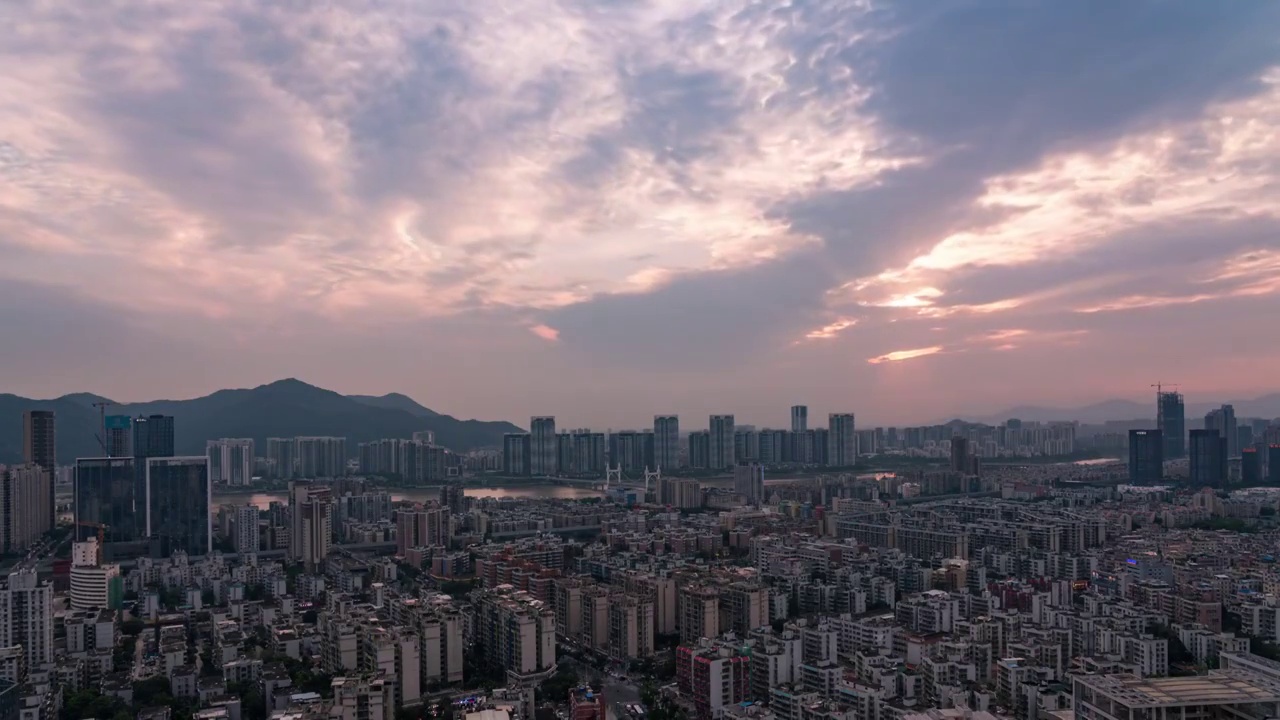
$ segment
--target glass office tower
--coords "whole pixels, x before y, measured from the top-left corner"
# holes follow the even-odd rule
[[[83,540],[97,536],[100,525],[106,544],[130,542],[141,539],[144,533],[141,510],[136,493],[135,459],[130,457],[111,457],[107,458],[82,458],[77,460],[74,493],[74,507],[77,540]]]
[[[191,555],[206,555],[212,550],[211,489],[206,456],[188,457],[164,457],[147,459],[145,513],[146,535],[152,542],[152,556],[165,557],[176,550],[182,550]]]

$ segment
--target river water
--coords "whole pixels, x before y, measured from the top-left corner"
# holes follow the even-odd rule
[[[600,492],[586,488],[578,488],[554,485],[535,485],[514,487],[468,487],[463,490],[466,497],[479,498],[581,499],[601,496]],[[264,510],[274,501],[288,504],[288,492],[264,492],[249,494],[213,494],[212,505],[233,504],[238,505],[253,504]],[[388,489],[393,501],[425,502],[431,500],[439,500],[440,496],[439,488],[423,488],[419,489]]]

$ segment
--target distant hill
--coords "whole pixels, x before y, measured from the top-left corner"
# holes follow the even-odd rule
[[[403,395],[393,394],[380,397],[346,396],[290,378],[251,389],[221,390],[204,397],[187,400],[163,400],[117,405],[107,408],[107,414],[145,415],[158,413],[175,416],[177,452],[181,454],[204,454],[206,440],[224,437],[252,437],[258,444],[259,455],[265,451],[266,438],[308,435],[346,436],[353,454],[357,443],[384,438],[409,438],[415,431],[432,430],[438,443],[459,452],[482,447],[500,447],[504,433],[521,431],[512,423],[457,419],[431,410]],[[58,456],[60,463],[101,454],[95,436],[99,427],[99,414],[92,404],[104,399],[89,393],[78,393],[51,400],[36,400],[0,393],[0,464],[21,462],[22,412],[29,409],[51,409],[57,414]]]
[[[1019,406],[995,415],[962,418],[969,421],[996,424],[1015,417],[1025,421],[1037,421],[1074,420],[1089,424],[1101,424],[1111,421],[1127,421],[1135,419],[1148,419],[1152,425],[1155,421],[1155,400],[1154,395],[1149,402],[1139,402],[1128,400],[1111,400],[1074,408],[1056,408],[1036,406]],[[1233,404],[1238,418],[1263,418],[1272,419],[1280,417],[1280,393],[1274,393],[1257,398],[1241,400],[1226,400],[1219,402],[1195,402],[1186,404],[1186,413],[1189,428],[1211,410],[1226,404]]]
[[[399,393],[392,393],[382,396],[351,395],[346,397],[374,407],[403,410],[417,417],[440,417],[440,414],[419,404],[411,398]]]

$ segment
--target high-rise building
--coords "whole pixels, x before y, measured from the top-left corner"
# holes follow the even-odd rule
[[[604,473],[607,460],[607,441],[604,433],[598,433],[583,430],[573,433],[574,449],[574,464],[575,472],[582,474],[600,474]]]
[[[290,509],[292,522],[289,552],[291,560],[303,564],[308,572],[314,571],[327,557],[331,541],[332,531],[333,505],[330,488],[305,482],[290,483]]]
[[[441,486],[440,497],[440,505],[447,509],[451,514],[464,514],[466,511],[466,502],[465,489],[463,485],[459,480],[452,482],[447,482]]]
[[[105,439],[107,455],[111,457],[133,457],[133,419],[127,415],[113,415],[105,417],[105,429],[106,435]]]
[[[854,413],[833,413],[829,415],[826,464],[838,467],[850,467],[856,464],[858,451],[856,438],[855,417]]]
[[[123,603],[123,579],[118,565],[101,563],[101,550],[95,537],[81,543],[73,543],[72,556],[72,566],[70,572],[70,606],[77,610],[102,609],[120,609]]]
[[[297,476],[306,479],[341,477],[346,474],[347,457],[346,452],[347,441],[345,437],[296,437]]]
[[[828,456],[829,446],[829,428],[811,428],[805,433],[802,450],[806,458],[805,462],[817,465],[827,465],[831,464]]]
[[[1196,487],[1220,487],[1226,484],[1228,463],[1227,454],[1227,442],[1216,429],[1193,429],[1189,435],[1189,467],[1191,484]]]
[[[757,440],[759,457],[760,462],[767,465],[776,465],[784,462],[790,457],[787,451],[790,435],[786,430],[771,429],[767,428],[759,431]]]
[[[224,438],[208,441],[206,449],[211,482],[224,483],[231,486],[246,486],[252,483],[255,457],[253,440],[248,438]]]
[[[762,465],[752,462],[744,462],[734,467],[734,491],[743,496],[747,505],[758,506],[765,504],[764,474]]]
[[[689,466],[696,469],[706,469],[711,467],[710,442],[710,433],[706,431],[694,431],[689,434]]]
[[[1241,479],[1244,484],[1248,486],[1254,486],[1260,484],[1262,480],[1262,454],[1254,447],[1247,447],[1242,449],[1241,454]]]
[[[1137,484],[1160,484],[1163,480],[1163,467],[1165,443],[1161,430],[1130,429],[1129,434],[1129,456],[1128,465],[1130,482]]]
[[[1228,404],[1206,414],[1204,421],[1204,427],[1208,430],[1216,430],[1226,442],[1227,448],[1227,458],[1239,457],[1240,451],[1238,425],[1233,406]]]
[[[175,417],[156,414],[145,417],[136,417],[133,422],[133,454],[134,458],[171,457],[175,456]]]
[[[1165,436],[1158,430],[1129,430],[1129,482],[1140,484],[1156,484],[1165,479]]]
[[[83,541],[97,534],[94,525],[101,526],[102,534],[108,547],[115,543],[134,542],[143,539],[145,532],[145,494],[138,498],[137,459],[130,457],[120,458],[82,458],[77,460],[73,503],[77,540]]]
[[[503,473],[510,476],[526,476],[531,475],[531,435],[527,433],[508,433],[504,435],[503,448]]]
[[[969,442],[967,437],[960,435],[953,435],[950,440],[950,471],[968,474],[971,467]]]
[[[556,462],[557,454],[555,417],[551,416],[531,417],[530,438],[530,451],[529,474],[536,476],[546,476],[553,475],[557,472]]]
[[[1267,460],[1268,484],[1272,486],[1280,486],[1280,444],[1270,444],[1267,451],[1268,455]]]
[[[1183,397],[1179,392],[1159,392],[1157,398],[1157,427],[1161,432],[1165,444],[1164,455],[1165,460],[1179,459],[1186,456],[1186,443],[1187,439],[1185,423],[1185,407]]]
[[[737,429],[734,434],[734,455],[738,463],[759,460],[759,435],[755,430],[745,429]]]
[[[659,415],[654,417],[654,457],[657,468],[666,471],[675,471],[679,466],[680,437],[678,415]]]
[[[234,545],[237,552],[242,554],[257,553],[261,550],[260,535],[260,512],[257,506],[250,504],[235,507],[232,521],[234,526],[233,531]]]
[[[48,524],[50,528],[56,526],[56,504],[54,484],[52,479],[57,471],[56,446],[56,420],[54,411],[38,410],[29,410],[24,412],[23,421],[23,464],[33,464],[43,467],[49,474],[51,479],[48,489]]]
[[[21,646],[25,654],[26,666],[30,669],[39,668],[54,661],[53,629],[54,624],[53,587],[49,581],[40,582],[37,571],[32,567],[11,572],[0,588],[0,647]]]
[[[491,669],[504,672],[509,681],[523,683],[535,683],[548,677],[556,671],[556,616],[546,603],[538,600],[527,592],[515,590],[508,585],[482,592],[475,603],[475,644],[482,662]]]
[[[405,558],[409,549],[423,547],[447,546],[449,541],[449,512],[447,508],[433,505],[425,506],[419,505],[411,509],[398,510],[396,514],[397,534],[397,554]]]
[[[556,437],[556,463],[557,473],[564,475],[573,474],[577,472],[574,437],[569,431],[560,431]]]
[[[153,553],[158,553],[160,557],[169,557],[173,551],[181,550],[191,555],[206,555],[212,551],[211,486],[208,474],[208,462],[205,456],[184,457],[154,457],[146,459],[146,536],[153,542]]]
[[[267,438],[267,458],[272,478],[280,479],[291,479],[296,477],[296,442],[294,438]]]
[[[807,417],[808,415],[808,407],[804,405],[796,405],[791,407],[790,413],[791,421],[791,426],[790,431],[794,434],[802,434],[808,431]]]
[[[49,504],[49,489],[53,483],[52,475],[45,467],[35,464],[26,464],[18,466],[7,467],[0,465],[0,551],[7,553],[21,552],[35,543],[53,527],[49,523],[52,514]]]
[[[23,463],[41,465],[52,474],[56,469],[56,426],[54,411],[30,410],[23,413]]]
[[[711,415],[710,419],[709,440],[709,465],[711,469],[722,470],[731,468],[735,465],[734,446],[735,419],[733,415]]]

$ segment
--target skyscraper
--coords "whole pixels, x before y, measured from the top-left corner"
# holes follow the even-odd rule
[[[1248,486],[1252,486],[1260,484],[1262,480],[1262,454],[1254,447],[1247,447],[1242,449],[1241,454],[1241,477],[1242,483]]]
[[[208,461],[210,480],[233,486],[245,486],[251,484],[254,470],[254,440],[247,438],[224,438],[207,441],[206,453]]]
[[[969,444],[967,437],[960,435],[952,435],[950,442],[950,467],[951,471],[969,474],[971,466]]]
[[[142,459],[154,457],[172,457],[175,453],[175,422],[172,416],[154,414],[149,416],[135,418],[133,422],[133,457]]]
[[[290,559],[303,564],[308,572],[314,571],[326,558],[330,547],[333,519],[331,490],[324,486],[315,486],[307,482],[295,482],[290,484],[290,507],[292,522],[289,553]]]
[[[309,479],[339,477],[346,474],[347,450],[347,441],[345,437],[316,436],[316,437],[296,437],[296,476]]]
[[[679,467],[679,458],[680,440],[678,415],[660,415],[654,417],[654,447],[655,462],[659,470],[674,471]]]
[[[51,513],[49,505],[49,488],[53,482],[51,474],[43,467],[34,463],[6,468],[0,465],[0,550],[7,553],[24,551],[52,528],[49,524]]]
[[[695,431],[689,434],[689,466],[698,469],[706,469],[711,466],[710,447],[710,433],[706,431]]]
[[[267,438],[267,458],[272,478],[291,479],[296,476],[296,442],[294,438]]]
[[[50,581],[40,582],[37,572],[33,567],[12,572],[0,588],[0,643],[4,647],[22,646],[27,668],[38,668],[54,661],[53,620],[53,589]]]
[[[1216,430],[1226,443],[1228,458],[1239,457],[1240,450],[1238,425],[1233,405],[1224,405],[1206,414],[1204,421],[1204,429]]]
[[[1272,486],[1280,486],[1280,444],[1270,444],[1268,447],[1267,467],[1268,477],[1268,484]]]
[[[1130,482],[1137,484],[1157,484],[1163,481],[1164,438],[1160,430],[1130,429],[1129,434],[1129,458],[1128,465]]]
[[[504,435],[503,450],[503,473],[510,476],[526,476],[531,474],[531,436],[527,433],[508,433]]]
[[[796,405],[791,407],[790,411],[791,423],[791,432],[794,434],[800,434],[805,433],[808,429],[807,421],[808,409],[806,405]]]
[[[203,456],[186,457],[153,457],[146,460],[146,497],[145,508],[146,536],[153,542],[153,554],[167,558],[173,551],[182,550],[191,555],[205,555],[212,551],[211,492],[207,458]]]
[[[1159,392],[1157,399],[1157,427],[1161,432],[1165,444],[1164,451],[1164,458],[1168,460],[1181,458],[1186,456],[1186,445],[1185,410],[1183,396],[1177,392]]]
[[[1196,429],[1189,432],[1189,461],[1190,481],[1193,487],[1220,487],[1225,485],[1227,477],[1227,442],[1216,429]]]
[[[753,462],[747,462],[736,465],[734,469],[734,486],[735,492],[743,496],[745,502],[749,505],[757,507],[765,503],[765,496],[763,466]]]
[[[76,539],[81,542],[97,534],[91,525],[101,525],[108,549],[112,544],[141,540],[145,533],[145,496],[139,499],[136,466],[138,461],[131,457],[118,458],[82,458],[77,460],[74,493],[74,515],[76,523]]]
[[[556,471],[556,425],[554,416],[531,417],[530,430],[530,455],[529,474],[540,476],[554,475]]]
[[[607,451],[607,441],[604,433],[585,431],[580,431],[573,434],[574,444],[574,465],[576,472],[584,474],[602,474],[605,470]]]
[[[855,424],[855,415],[851,413],[831,413],[829,417],[827,443],[827,465],[842,467],[850,467],[856,464],[858,451]]]
[[[30,410],[23,413],[23,460],[25,464],[34,464],[44,468],[51,478],[48,488],[48,524],[50,528],[56,526],[56,499],[53,479],[57,471],[56,450],[56,425],[54,411]]]
[[[105,417],[105,429],[106,435],[105,439],[107,455],[111,457],[133,457],[133,419],[127,415],[113,415]]]
[[[710,419],[709,438],[709,464],[712,469],[721,470],[732,468],[735,464],[734,447],[735,420],[733,415],[711,415]]]

